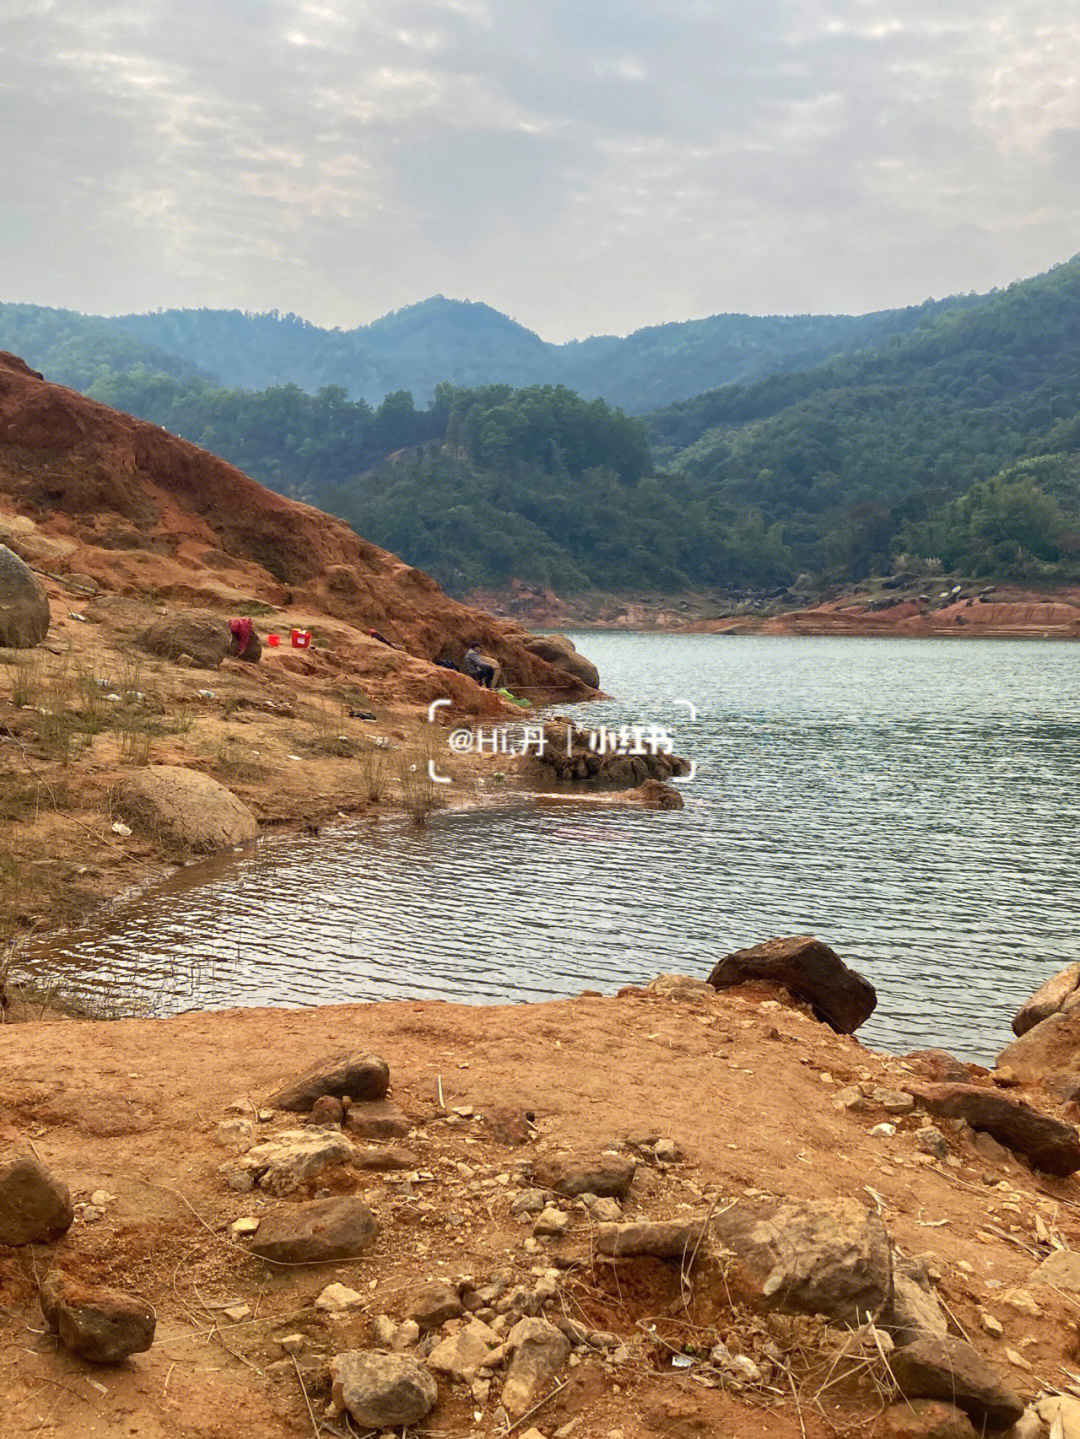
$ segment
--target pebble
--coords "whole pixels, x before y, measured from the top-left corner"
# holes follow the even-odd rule
[[[257,1232],[261,1222],[259,1218],[251,1216],[245,1216],[234,1221],[230,1227],[230,1232],[237,1237],[251,1235]]]
[[[329,1313],[341,1313],[363,1303],[362,1296],[357,1292],[340,1283],[335,1283],[326,1287],[319,1295],[314,1302],[316,1308]]]
[[[553,1206],[547,1206],[538,1217],[533,1227],[533,1234],[539,1237],[546,1237],[555,1238],[563,1236],[569,1227],[569,1216]]]
[[[873,1126],[869,1132],[871,1137],[880,1138],[890,1138],[896,1135],[897,1130],[895,1124],[884,1122]]]
[[[1004,1334],[1004,1328],[998,1319],[984,1310],[980,1315],[982,1326],[986,1332],[996,1338],[1001,1338]]]
[[[293,1333],[280,1338],[278,1342],[279,1346],[286,1355],[299,1355],[305,1347],[305,1336],[300,1333]]]

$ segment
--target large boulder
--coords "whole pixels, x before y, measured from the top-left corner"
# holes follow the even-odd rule
[[[153,1309],[143,1300],[106,1286],[83,1284],[54,1269],[46,1278],[40,1289],[40,1304],[46,1322],[67,1349],[87,1361],[104,1364],[119,1364],[130,1355],[149,1350],[154,1340],[156,1319]]]
[[[439,1397],[437,1383],[429,1371],[415,1359],[407,1356],[353,1350],[336,1355],[330,1363],[333,1397],[339,1407],[347,1410],[362,1431],[397,1429],[418,1423],[430,1412]]]
[[[1004,1049],[997,1058],[998,1068],[1010,1068],[1022,1084],[1040,1084],[1061,1098],[1068,1099],[1080,1095],[1080,1007],[1070,1006],[1050,1015],[1036,1024]]]
[[[16,648],[30,648],[42,642],[47,635],[50,624],[50,608],[46,592],[30,568],[11,550],[0,543],[0,646]]]
[[[893,1298],[892,1249],[883,1223],[853,1198],[787,1203],[773,1210],[751,1210],[738,1205],[716,1217],[713,1234],[736,1259],[727,1281],[757,1307],[791,1313],[823,1314],[844,1324],[859,1325],[870,1314],[882,1313]]]
[[[211,669],[218,667],[229,651],[232,639],[227,620],[212,612],[191,610],[166,614],[152,623],[139,639],[141,646],[150,653],[174,661],[185,655],[198,667]]]
[[[778,983],[796,997],[809,1003],[817,1018],[841,1033],[853,1033],[873,1012],[877,1001],[876,990],[864,977],[849,968],[829,946],[808,935],[774,939],[731,954],[718,962],[707,980],[716,990],[733,987],[750,980],[765,980]]]
[[[356,1257],[374,1243],[378,1230],[375,1214],[356,1196],[336,1196],[314,1201],[272,1214],[262,1220],[251,1246],[252,1252],[263,1258],[280,1263],[299,1264],[340,1261]]]
[[[599,688],[599,673],[597,667],[578,652],[572,642],[563,634],[533,636],[523,642],[525,648],[538,657],[575,676],[594,688]]]
[[[41,1164],[32,1153],[18,1151],[5,1154],[0,1160],[0,1245],[19,1245],[50,1242],[59,1238],[70,1228],[74,1218],[74,1211],[68,1187]]]
[[[1021,1006],[1012,1020],[1012,1028],[1016,1036],[1020,1037],[1053,1014],[1080,1004],[1080,962],[1076,962],[1048,978]]]
[[[142,769],[121,782],[117,791],[117,805],[130,822],[159,839],[195,852],[211,852],[247,843],[258,836],[258,822],[250,809],[224,786],[208,775],[179,766],[160,765]]]
[[[360,1051],[335,1056],[324,1060],[271,1095],[267,1103],[276,1109],[307,1113],[321,1096],[330,1095],[355,1101],[371,1101],[384,1099],[389,1086],[389,1068],[381,1056],[368,1052]]]
[[[901,1086],[930,1113],[943,1118],[964,1120],[972,1129],[990,1134],[1001,1145],[1024,1156],[1036,1167],[1051,1175],[1066,1176],[1080,1169],[1080,1138],[1075,1127],[1053,1118],[996,1089],[968,1083],[934,1083],[906,1079]]]
[[[935,1399],[951,1403],[966,1412],[977,1428],[1003,1430],[1019,1420],[1026,1406],[994,1368],[970,1344],[949,1336],[944,1338],[925,1337],[894,1351],[891,1361],[892,1372],[900,1392],[907,1399]]]

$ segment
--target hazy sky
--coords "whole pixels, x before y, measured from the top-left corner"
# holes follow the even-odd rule
[[[864,311],[999,284],[1040,271],[1080,250],[1080,5],[1068,0],[436,0],[0,0],[0,297],[108,313],[178,305],[293,310],[321,324],[351,326],[434,293],[488,302],[553,340],[720,312]]]

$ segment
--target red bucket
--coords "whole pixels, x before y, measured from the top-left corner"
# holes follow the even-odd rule
[[[277,648],[280,644],[280,635],[275,633],[267,634],[267,643],[270,648]]]
[[[293,648],[302,649],[306,649],[310,647],[312,636],[310,631],[298,629],[292,629],[291,634],[291,643]]]

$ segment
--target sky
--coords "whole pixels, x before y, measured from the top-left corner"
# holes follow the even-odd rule
[[[0,0],[0,298],[110,314],[184,305],[294,312],[322,325],[350,327],[437,293],[486,302],[555,341],[717,313],[864,312],[1003,284],[1042,271],[1080,251],[1080,5],[1068,0],[400,0]]]

